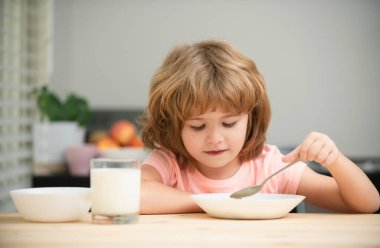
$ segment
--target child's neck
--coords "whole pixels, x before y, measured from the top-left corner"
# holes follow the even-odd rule
[[[198,164],[196,167],[201,174],[210,179],[217,180],[221,180],[231,178],[240,169],[241,165],[240,159],[235,161],[233,161],[228,164],[221,167],[214,168],[209,166],[203,165]]]

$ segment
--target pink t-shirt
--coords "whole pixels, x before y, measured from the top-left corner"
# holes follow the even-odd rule
[[[197,168],[188,168],[181,170],[174,156],[166,150],[160,149],[155,149],[145,160],[143,164],[151,165],[158,171],[162,178],[164,184],[177,189],[195,194],[200,193],[230,193],[249,186],[261,183],[267,177],[281,168],[286,165],[282,161],[283,156],[276,146],[269,145],[265,145],[262,153],[258,158],[243,163],[237,172],[230,178],[220,180],[210,179],[201,174]],[[260,193],[269,193],[296,194],[297,188],[304,169],[306,164],[301,161],[280,173],[268,181]]]

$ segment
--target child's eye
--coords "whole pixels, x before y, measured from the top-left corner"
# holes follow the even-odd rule
[[[198,126],[194,126],[190,125],[190,128],[196,131],[199,131],[204,129],[205,125],[205,124]]]
[[[234,126],[237,122],[238,121],[235,121],[231,123],[223,123],[222,125],[225,127],[230,128]]]

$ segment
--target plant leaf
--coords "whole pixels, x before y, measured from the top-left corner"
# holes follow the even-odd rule
[[[66,113],[69,120],[76,121],[80,126],[84,126],[89,121],[90,117],[90,110],[87,102],[84,98],[78,97],[78,96],[74,94],[70,94],[66,100],[64,104],[64,108]]]
[[[62,109],[62,104],[58,97],[53,93],[49,91],[46,87],[43,87],[38,93],[37,100],[38,106],[42,115],[46,117],[51,121],[56,121],[65,120],[65,113]]]

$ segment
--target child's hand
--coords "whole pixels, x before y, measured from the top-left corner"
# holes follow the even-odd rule
[[[287,163],[292,161],[298,158],[303,161],[315,161],[320,164],[327,168],[336,162],[341,154],[337,148],[335,144],[327,135],[320,133],[315,132],[311,132],[298,147],[283,157],[283,162]]]

